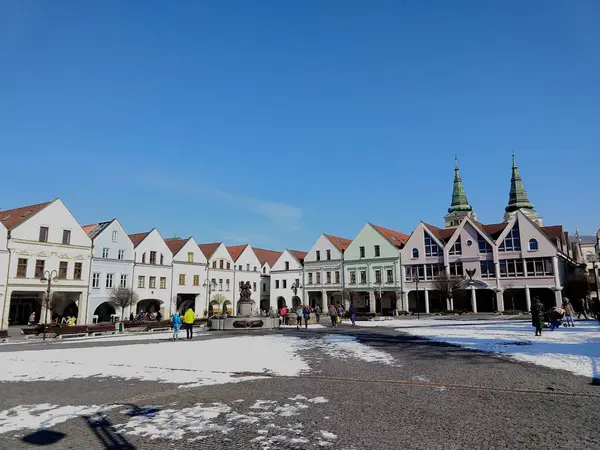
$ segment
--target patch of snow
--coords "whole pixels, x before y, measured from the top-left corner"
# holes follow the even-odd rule
[[[413,381],[426,382],[430,382],[431,380],[425,377],[421,376],[415,376],[411,378]]]
[[[323,430],[320,431],[321,435],[324,439],[331,440],[337,439],[337,435],[333,433]]]
[[[319,396],[314,398],[308,399],[308,402],[313,403],[327,403],[329,400],[323,397]],[[326,418],[328,418],[327,416]]]
[[[368,362],[375,362],[389,365],[394,363],[394,358],[388,353],[358,342],[357,338],[353,336],[341,334],[328,334],[320,338],[314,338],[297,342],[301,346],[295,349],[299,351],[309,348],[316,348],[322,351],[330,357],[341,359],[348,359],[353,358],[362,360]]]
[[[535,337],[535,331],[530,322],[518,322],[510,320],[500,323],[466,326],[435,326],[401,330],[412,335],[417,335],[436,341],[458,345],[466,348],[504,355],[519,361],[525,361],[552,368],[566,370],[577,375],[581,375],[592,378],[600,378],[600,327],[597,322],[577,321],[574,328],[566,328],[562,327],[552,331],[544,328],[542,336]]]
[[[0,353],[0,381],[66,380],[71,378],[114,377],[197,386],[236,382],[262,378],[258,375],[235,376],[235,372],[270,373],[282,376],[297,376],[311,368],[293,349],[300,347],[300,339],[276,335],[272,336],[243,336],[182,343],[170,342],[151,344],[134,344],[125,346],[47,349],[48,350]],[[189,358],[188,354],[227,354],[228,358]]]
[[[101,406],[71,406],[69,405],[63,406],[47,404],[29,405],[21,405],[0,412],[0,434],[23,429],[29,429],[33,430],[51,427],[76,417],[93,415],[107,411],[119,405]]]

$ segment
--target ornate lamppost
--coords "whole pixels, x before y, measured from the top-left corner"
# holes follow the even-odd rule
[[[43,340],[47,339],[46,338],[47,318],[49,308],[50,310],[51,294],[51,286],[53,282],[57,282],[58,278],[58,272],[55,270],[50,271],[46,270],[40,279],[41,283],[47,283],[46,296],[44,301],[45,305],[45,311],[43,329]]]
[[[295,284],[297,283],[292,284],[291,289],[294,292],[294,296],[297,297],[297,293],[300,288],[301,290],[303,286],[298,281],[298,285]]]
[[[412,280],[416,285],[416,304],[418,319],[420,319],[420,314],[419,295],[419,281],[420,281],[418,276],[414,276]]]
[[[474,269],[466,269],[465,271],[467,275],[469,278],[469,284],[471,292],[471,299],[473,312],[476,312],[477,308],[476,304],[476,300],[474,298],[474,285],[473,276],[474,276],[476,272],[476,268],[472,268]]]
[[[207,278],[203,284],[203,287],[207,290],[206,311],[206,316],[208,321],[209,315],[209,310],[210,298],[212,291],[216,289],[217,284],[215,280],[211,281],[210,282]]]

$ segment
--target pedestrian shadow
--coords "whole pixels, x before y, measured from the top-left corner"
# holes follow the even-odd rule
[[[136,450],[137,447],[130,443],[120,434],[117,431],[106,415],[99,413],[92,416],[86,416],[82,417],[104,447],[105,450]]]

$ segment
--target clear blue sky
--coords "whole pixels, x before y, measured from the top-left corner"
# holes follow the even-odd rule
[[[164,236],[193,235],[201,242],[224,240],[229,244],[250,241],[255,247],[308,249],[322,232],[353,238],[367,221],[408,233],[422,220],[440,225],[451,200],[454,154],[458,155],[468,198],[483,222],[500,222],[508,199],[512,151],[516,155],[530,198],[547,223],[592,233],[600,227],[599,186],[600,142],[600,4],[596,1],[341,1],[130,1],[0,0],[0,146],[2,158],[0,205],[3,209],[61,197],[82,224],[118,217],[130,234],[156,227]]]

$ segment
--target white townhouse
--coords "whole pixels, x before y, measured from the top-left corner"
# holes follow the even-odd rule
[[[253,250],[261,264],[260,271],[260,310],[268,312],[271,307],[276,308],[276,304],[271,303],[271,282],[270,271],[282,254],[282,252],[258,248],[253,248]]]
[[[6,247],[9,253],[8,273],[4,295],[0,310],[0,328],[5,329],[9,325],[25,325],[31,312],[36,312],[37,319],[43,322],[46,316],[45,300],[47,284],[40,280],[49,271],[52,277],[50,310],[47,315],[49,323],[52,316],[77,316],[77,324],[85,324],[88,313],[88,291],[92,241],[59,198],[49,202],[8,210],[0,211],[0,221],[7,232],[7,242]]]
[[[317,241],[309,251],[304,259],[304,265],[306,274],[305,287],[308,297],[308,304],[313,308],[318,305],[322,309],[327,308],[329,304],[337,304],[341,302],[342,298],[342,291],[344,284],[344,253],[352,241],[348,239],[326,234],[322,234]]]
[[[235,282],[233,268],[233,259],[226,246],[222,242],[198,245],[208,262],[206,279],[208,280],[205,287],[205,303],[202,309],[202,316],[207,314],[211,316],[213,312],[220,312],[223,306],[228,309],[229,315],[233,313],[235,305],[234,290],[233,286]],[[222,306],[212,301],[212,297],[217,294],[223,294],[226,300]],[[201,316],[198,311],[196,311],[197,316]]]
[[[134,273],[134,247],[132,242],[124,229],[117,219],[84,226],[83,228],[92,241],[92,251],[91,274],[89,282],[89,304],[87,320],[90,324],[95,318],[99,322],[105,322],[110,320],[112,314],[117,314],[119,318],[129,316],[130,310],[122,311],[120,307],[116,307],[110,303],[111,292],[116,288],[132,288]]]
[[[286,249],[281,255],[272,267],[270,271],[271,281],[271,306],[276,306],[279,311],[284,305],[290,308],[295,308],[300,305],[306,304],[305,292],[304,285],[305,281],[304,276],[304,259],[307,252]]]
[[[233,293],[234,303],[239,299],[239,282],[250,282],[252,295],[252,299],[255,303],[254,309],[260,308],[261,288],[261,264],[254,250],[248,243],[244,245],[228,246],[227,248],[233,260],[234,273],[233,280]]]
[[[207,266],[207,261],[205,256],[192,236],[186,239],[178,238],[165,239],[165,241],[170,250],[173,255],[172,270],[172,296],[169,314],[177,310],[181,315],[190,307],[193,309],[197,316],[201,317],[205,302]]]
[[[133,313],[136,314],[142,311],[151,313],[160,311],[163,317],[168,317],[171,308],[172,290],[172,264],[173,256],[171,251],[157,229],[150,230],[152,231],[128,235],[134,246],[134,272],[133,282],[134,290],[140,298]]]
[[[8,231],[2,222],[0,222],[0,319],[2,314],[6,291],[8,274],[9,264],[8,237]],[[2,217],[3,212],[0,209],[0,220]],[[0,330],[2,327],[0,321]]]

